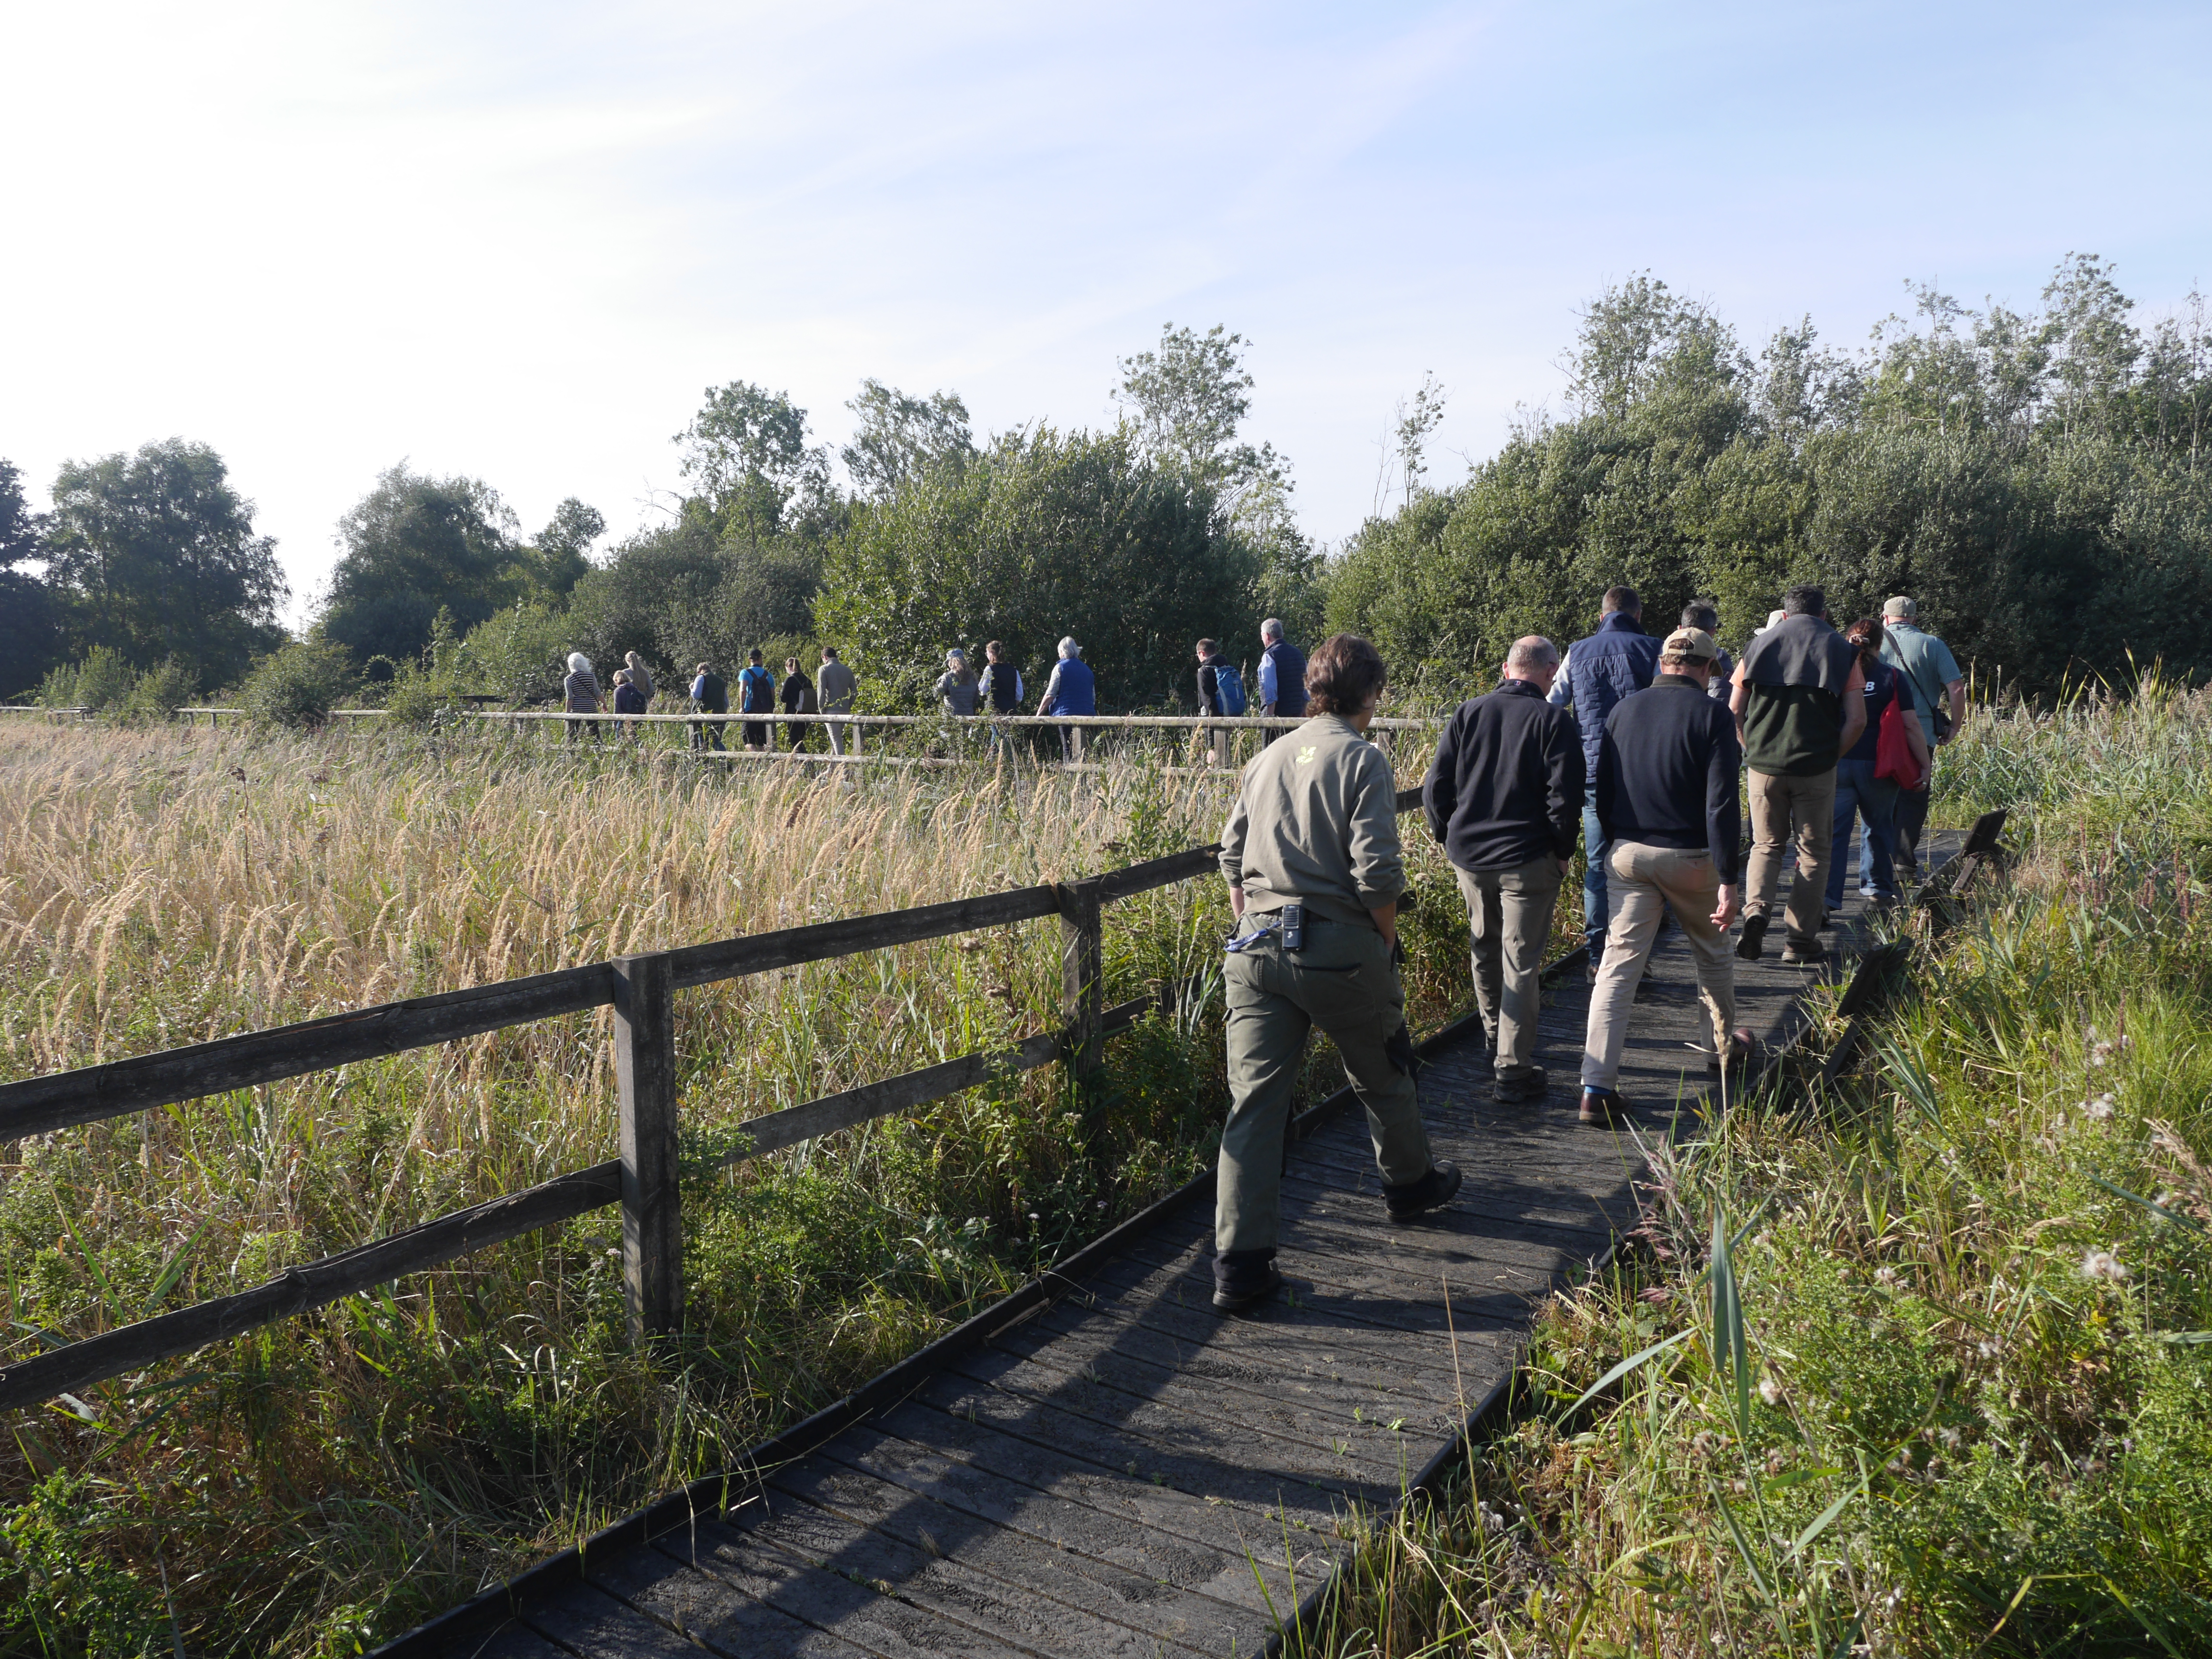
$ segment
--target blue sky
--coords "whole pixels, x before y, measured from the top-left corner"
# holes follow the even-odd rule
[[[1334,541],[1370,511],[1390,408],[1432,369],[1451,394],[1431,482],[1496,449],[1517,404],[1558,405],[1577,306],[1641,270],[1712,304],[1752,342],[1808,313],[1829,343],[1856,348],[1917,278],[2027,305],[2068,251],[2105,255],[2147,321],[2212,274],[2201,150],[2212,18],[2204,6],[808,5],[15,6],[0,19],[0,194],[10,253],[0,264],[0,450],[42,487],[58,463],[178,434],[214,443],[281,544],[301,617],[334,556],[334,520],[392,462],[483,477],[532,528],[572,493],[630,530],[678,483],[673,434],[710,385],[741,377],[788,390],[833,443],[860,377],[963,395],[982,428],[1110,422],[1114,364],[1173,321],[1243,331],[1258,381],[1249,431],[1291,457],[1306,529]]]

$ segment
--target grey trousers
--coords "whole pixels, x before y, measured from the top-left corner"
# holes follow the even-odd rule
[[[1309,915],[1304,951],[1285,953],[1278,935],[1225,959],[1227,1073],[1232,1101],[1222,1136],[1218,1169],[1216,1243],[1218,1254],[1274,1247],[1278,1243],[1281,1176],[1291,1107],[1309,1033],[1316,1024],[1335,1042],[1367,1117],[1382,1181],[1401,1185],[1420,1180],[1432,1165],[1413,1079],[1392,1064],[1384,1046],[1403,1021],[1403,992],[1382,935],[1370,927],[1319,921]],[[1273,918],[1249,915],[1239,925],[1239,936],[1255,932]]]
[[[1753,839],[1744,899],[1746,918],[1765,915],[1776,894],[1787,847],[1794,841],[1797,863],[1786,914],[1789,941],[1802,946],[1816,944],[1832,856],[1836,773],[1833,768],[1810,776],[1770,775],[1753,769],[1747,774],[1747,789]]]
[[[1539,976],[1562,879],[1559,860],[1547,854],[1517,866],[1455,873],[1469,911],[1472,975],[1482,1023],[1496,1056],[1496,1076],[1504,1082],[1528,1076],[1533,1070],[1540,996]]]

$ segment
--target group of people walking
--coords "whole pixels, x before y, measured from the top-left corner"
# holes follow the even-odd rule
[[[1542,1100],[1548,1079],[1535,1059],[1542,961],[1559,890],[1582,857],[1589,1000],[1580,1069],[1582,1121],[1614,1126],[1630,1109],[1617,1087],[1634,998],[1663,918],[1671,912],[1688,944],[1700,994],[1705,1068],[1717,1079],[1741,1070],[1754,1041],[1735,1021],[1735,962],[1760,957],[1782,872],[1795,856],[1782,961],[1801,966],[1821,962],[1856,823],[1864,825],[1859,890],[1878,902],[1896,899],[1898,871],[1916,874],[1933,745],[1948,741],[1964,717],[1964,683],[1954,659],[1903,596],[1839,633],[1818,586],[1799,585],[1734,661],[1716,641],[1717,608],[1694,602],[1663,639],[1644,632],[1639,597],[1623,586],[1607,591],[1597,630],[1564,652],[1540,635],[1511,644],[1496,690],[1462,704],[1441,735],[1422,790],[1427,823],[1453,866],[1469,913],[1471,966],[1495,1099],[1510,1105]],[[1280,1183],[1291,1100],[1309,1032],[1317,1024],[1334,1041],[1368,1115],[1389,1218],[1407,1223],[1451,1201],[1462,1177],[1432,1154],[1417,1105],[1417,1055],[1404,1017],[1396,923],[1407,888],[1390,765],[1364,736],[1388,676],[1368,641],[1340,634],[1317,648],[1302,677],[1309,720],[1244,769],[1218,854],[1237,921],[1225,965],[1230,1109],[1219,1149],[1213,1301],[1227,1311],[1255,1304],[1275,1290]],[[1749,870],[1741,868],[1743,794],[1752,812]]]
[[[736,677],[737,712],[743,715],[850,714],[857,681],[834,647],[823,647],[817,676],[810,679],[797,658],[787,658],[781,683],[766,665],[762,650],[755,647]],[[601,721],[580,717],[597,714],[641,715],[650,712],[656,689],[650,672],[638,653],[626,654],[626,666],[615,673],[611,699],[603,698],[593,665],[582,653],[571,653],[562,686],[568,738],[599,737]],[[698,663],[688,690],[689,714],[728,716],[732,687],[710,661]],[[783,721],[785,746],[795,751],[807,748],[809,729],[819,723],[833,754],[842,755],[848,740],[859,753],[859,728],[848,720]],[[726,750],[721,720],[693,720],[689,741],[695,750]],[[746,752],[765,753],[771,750],[772,720],[742,720],[741,742]],[[640,735],[636,725],[617,721],[617,734],[634,740]]]

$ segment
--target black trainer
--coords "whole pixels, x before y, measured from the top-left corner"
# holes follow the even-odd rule
[[[1422,1178],[1404,1185],[1384,1184],[1383,1190],[1389,1217],[1395,1223],[1408,1223],[1450,1202],[1462,1185],[1462,1174],[1450,1161],[1437,1161]]]
[[[1816,939],[1802,942],[1793,939],[1786,941],[1779,959],[1786,966],[1814,966],[1826,961],[1830,952]]]
[[[1274,1249],[1230,1252],[1216,1257],[1213,1268],[1215,1286],[1212,1303],[1217,1310],[1230,1312],[1244,1310],[1272,1295],[1282,1285],[1282,1277],[1273,1261]]]
[[[1741,934],[1735,948],[1737,957],[1747,960],[1759,960],[1763,955],[1764,939],[1768,925],[1767,920],[1763,915],[1746,917],[1741,925]]]

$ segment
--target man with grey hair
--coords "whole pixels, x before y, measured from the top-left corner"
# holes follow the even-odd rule
[[[1550,640],[1531,635],[1510,646],[1498,690],[1462,704],[1444,730],[1423,787],[1427,825],[1455,867],[1469,912],[1472,971],[1480,1012],[1493,1056],[1493,1097],[1504,1103],[1534,1103],[1544,1097],[1547,1076],[1534,1062],[1540,991],[1539,977],[1558,894],[1574,854],[1584,793],[1585,763],[1576,719],[1546,699],[1560,669],[1560,655]]]
[[[1071,637],[1063,637],[1057,645],[1058,659],[1048,681],[1036,712],[1040,715],[1091,715],[1097,713],[1095,680],[1091,670],[1080,660],[1080,646]],[[1065,761],[1080,759],[1082,741],[1080,727],[1065,726],[1058,728]]]
[[[1966,702],[1963,676],[1952,653],[1942,639],[1918,628],[1916,601],[1908,597],[1896,595],[1884,602],[1881,659],[1905,676],[1912,689],[1917,707],[1929,713],[1927,737],[1932,748],[1948,743],[1963,722]],[[1896,859],[1907,876],[1918,878],[1918,846],[1923,833],[1930,799],[1932,764],[1923,774],[1918,788],[1899,794],[1894,817]]]
[[[1258,693],[1263,715],[1303,719],[1306,710],[1305,656],[1286,641],[1282,621],[1271,617],[1262,622],[1261,632],[1263,652],[1258,672]]]

